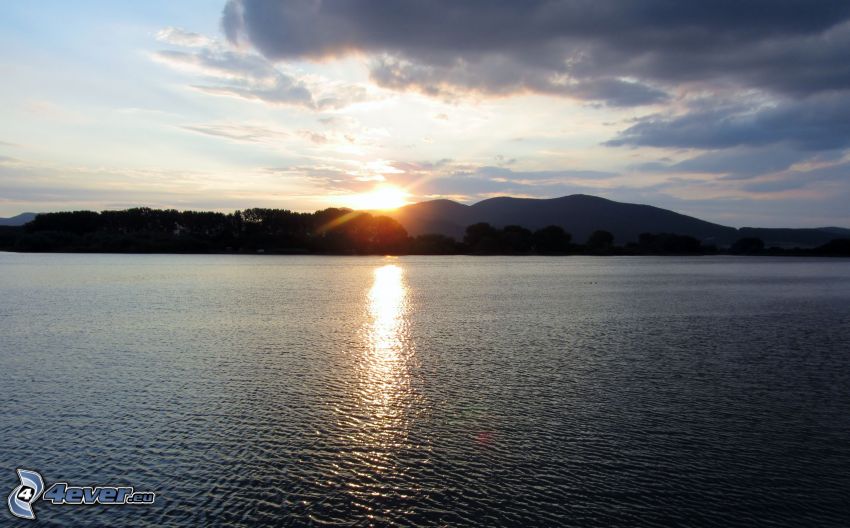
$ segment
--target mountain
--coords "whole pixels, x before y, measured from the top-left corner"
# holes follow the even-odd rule
[[[21,226],[29,222],[34,219],[37,213],[31,213],[27,212],[8,218],[0,218],[0,226]]]
[[[850,236],[850,230],[838,228],[788,229],[756,228],[736,228],[713,223],[653,206],[618,202],[594,196],[578,194],[551,199],[536,199],[501,197],[488,199],[469,206],[448,200],[434,200],[408,205],[387,214],[400,222],[411,235],[438,233],[462,239],[466,226],[479,222],[487,222],[494,226],[520,225],[533,230],[550,225],[559,225],[572,234],[575,242],[584,242],[594,230],[605,230],[614,234],[616,243],[621,244],[636,241],[641,233],[673,233],[692,236],[707,244],[726,246],[743,237],[759,237],[769,246],[792,247],[811,247],[823,244],[834,238]]]
[[[829,232],[837,236],[845,238],[850,238],[850,229],[837,227],[822,227],[820,228],[816,228],[820,231]]]

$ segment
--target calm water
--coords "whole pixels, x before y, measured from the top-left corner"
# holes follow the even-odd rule
[[[0,489],[3,525],[12,524],[4,499],[17,483],[15,467],[38,469],[49,483],[130,485],[159,494],[154,506],[70,507],[35,504],[41,525],[246,526],[264,525],[413,526],[850,526],[850,261],[794,258],[621,258],[421,257],[397,258],[86,255],[0,255],[0,381],[5,402],[0,409]]]

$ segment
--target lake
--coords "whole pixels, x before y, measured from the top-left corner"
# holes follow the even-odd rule
[[[5,403],[0,411],[0,484],[3,499],[18,483],[15,468],[37,469],[48,483],[131,486],[158,494],[154,505],[64,507],[37,500],[34,510],[43,526],[279,526],[850,526],[850,261],[841,259],[730,257],[373,257],[0,254],[0,376]]]

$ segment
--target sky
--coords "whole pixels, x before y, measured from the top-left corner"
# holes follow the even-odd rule
[[[731,226],[810,227],[850,224],[850,1],[727,0],[680,2],[665,0],[406,0],[54,1],[0,3],[0,217],[31,211],[120,209],[138,206],[230,211],[254,206],[309,211],[332,206],[357,206],[376,192],[399,195],[411,202],[443,197],[471,204],[496,195],[547,198],[579,193],[658,206]]]

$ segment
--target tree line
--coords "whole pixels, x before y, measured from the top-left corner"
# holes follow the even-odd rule
[[[634,242],[617,247],[612,233],[602,230],[595,231],[584,241],[576,242],[570,233],[559,226],[551,225],[534,231],[518,225],[510,225],[499,228],[486,223],[479,223],[468,226],[461,241],[438,233],[411,237],[400,223],[390,217],[342,208],[329,208],[308,214],[278,209],[254,208],[228,213],[133,208],[120,211],[77,211],[40,214],[22,228],[0,228],[0,249],[29,252],[203,253],[348,254],[530,254],[553,255],[579,254],[621,255],[670,254],[693,255],[719,253],[718,248],[704,245],[695,237],[668,233],[644,233]],[[803,254],[850,255],[850,240],[836,240],[812,250],[785,250],[765,247],[760,239],[743,238],[725,252],[736,254]]]

